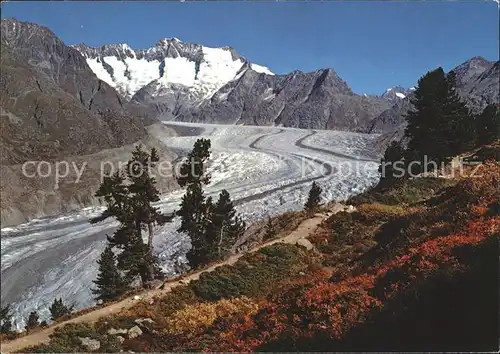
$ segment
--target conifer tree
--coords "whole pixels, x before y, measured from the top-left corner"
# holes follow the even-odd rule
[[[409,140],[406,157],[407,160],[416,160],[422,162],[426,155],[428,160],[439,164],[447,161],[469,145],[474,139],[474,128],[471,132],[471,119],[469,111],[465,105],[460,99],[455,89],[455,76],[453,72],[446,75],[441,67],[433,71],[429,72],[419,79],[412,101],[414,108],[406,114],[407,124],[405,135]]]
[[[108,245],[102,253],[100,258],[97,262],[99,266],[99,271],[97,280],[93,281],[97,287],[96,289],[92,289],[92,293],[96,296],[96,300],[101,300],[104,302],[116,299],[124,293],[126,288],[121,276],[116,265],[116,258],[110,245]]]
[[[126,278],[130,283],[136,276],[140,276],[143,286],[147,287],[154,278],[161,274],[157,257],[153,253],[153,246],[154,226],[163,224],[171,220],[172,216],[163,215],[152,203],[159,201],[159,192],[155,186],[156,180],[151,174],[151,169],[154,168],[159,159],[157,151],[154,147],[150,153],[143,150],[141,146],[137,146],[128,163],[125,171],[119,171],[110,176],[105,178],[95,196],[104,198],[108,208],[99,216],[91,220],[91,224],[113,216],[120,224],[113,236],[107,238],[111,245],[123,251],[118,256],[118,268],[127,274]],[[142,230],[147,230],[148,234],[147,245],[142,241]]]
[[[452,124],[450,136],[451,146],[451,157],[469,149],[473,147],[476,139],[476,131],[473,117],[466,105],[461,99],[456,90],[456,74],[452,71],[447,74],[445,79],[447,92],[444,107],[444,111],[445,119],[448,119]]]
[[[222,190],[220,194],[217,202],[211,209],[211,223],[208,230],[209,235],[208,240],[212,243],[210,246],[213,259],[219,259],[225,257],[230,251],[232,247],[240,236],[244,233],[246,226],[244,221],[237,214],[229,194],[227,190]]]
[[[498,105],[490,104],[483,111],[476,119],[477,141],[477,145],[482,145],[489,144],[495,141],[500,139],[500,109]]]
[[[210,182],[210,177],[205,171],[205,164],[210,156],[210,149],[211,145],[210,140],[201,138],[196,141],[192,150],[185,159],[180,169],[177,181],[180,186],[186,189],[185,195],[182,198],[177,215],[181,217],[181,224],[177,232],[185,232],[190,237],[192,247],[187,254],[187,258],[192,268],[194,268],[206,263],[210,260],[210,254],[208,251],[213,240],[209,240],[208,229],[209,222],[211,218],[212,202],[210,198],[205,198],[202,187]]]
[[[12,326],[10,310],[10,306],[6,305],[5,307],[1,307],[0,310],[0,333],[4,333],[5,334],[11,332]]]
[[[405,176],[404,171],[401,176],[400,176],[401,172],[397,170],[404,167],[404,163],[403,159],[404,153],[404,149],[399,141],[392,141],[390,145],[387,148],[381,161],[381,165],[379,167],[379,171],[381,174],[381,178],[379,182],[378,187],[384,187],[390,185],[396,181],[398,177],[403,177]]]
[[[63,303],[62,298],[57,299],[56,297],[53,302],[49,309],[51,314],[51,318],[54,322],[55,321],[59,318],[71,313],[73,309],[73,305],[69,307],[64,304]]]
[[[309,212],[313,212],[318,209],[319,205],[320,207],[322,188],[315,182],[314,181],[309,192],[308,199],[304,205],[304,209]]]
[[[40,323],[39,322],[39,316],[36,310],[32,312],[31,311],[26,322],[25,329],[27,331],[29,331],[38,327]]]

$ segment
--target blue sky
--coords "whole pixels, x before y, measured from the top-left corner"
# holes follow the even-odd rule
[[[310,71],[328,67],[333,68],[357,93],[378,94],[393,85],[412,86],[423,73],[438,66],[448,70],[474,56],[482,56],[490,60],[498,60],[499,23],[498,5],[495,1],[403,1],[373,2],[363,1],[341,2],[183,2],[8,2],[2,4],[2,18],[12,17],[48,26],[67,44],[85,43],[94,46],[110,43],[127,43],[134,48],[148,48],[162,38],[176,37],[183,41],[212,46],[230,46],[253,62],[267,66],[275,73],[287,73],[294,70]]]

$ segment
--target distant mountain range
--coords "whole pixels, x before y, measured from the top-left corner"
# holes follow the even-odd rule
[[[252,63],[238,54],[232,47],[210,48],[197,44],[185,43],[176,38],[168,38],[159,41],[154,47],[144,50],[133,50],[126,44],[113,44],[95,48],[82,44],[74,46],[86,59],[88,64],[99,78],[115,88],[126,98],[133,102],[146,106],[160,119],[234,124],[277,125],[303,128],[332,129],[371,132],[391,131],[402,123],[402,116],[410,107],[410,99],[415,88],[391,87],[379,96],[355,94],[345,82],[330,68],[308,73],[296,71],[286,75],[275,75],[266,67]],[[456,73],[459,92],[474,110],[480,110],[491,102],[498,102],[498,64],[476,56],[452,70]]]
[[[389,88],[380,96],[388,100],[393,103],[396,103],[405,98],[412,93],[415,89],[414,87],[410,88],[406,88],[399,86],[394,86],[396,87]]]
[[[185,43],[175,38],[168,38],[159,41],[154,47],[144,50],[133,50],[126,44],[113,44],[95,48],[82,44],[73,46],[85,57],[88,64],[99,78],[115,88],[125,99],[148,106],[160,119],[199,122],[212,122],[233,124],[278,125],[306,128],[354,130],[391,106],[391,98],[356,95],[333,69],[325,69],[310,73],[294,72],[287,75],[274,75],[268,68],[249,62],[230,47],[210,48],[197,44]]]
[[[400,138],[405,127],[404,115],[411,107],[412,90],[396,86],[377,96],[355,94],[333,69],[322,69],[309,73],[297,71],[284,75],[275,75],[265,66],[252,63],[229,47],[213,48],[182,42],[175,38],[162,39],[150,49],[135,50],[124,44],[110,44],[95,49],[84,44],[68,46],[46,27],[13,19],[1,20],[0,53],[0,117],[2,124],[0,136],[0,164],[2,200],[0,204],[2,225],[19,223],[34,217],[56,214],[95,203],[94,192],[99,183],[99,164],[103,159],[128,157],[135,142],[157,147],[166,159],[174,158],[172,153],[147,131],[167,128],[155,124],[162,120],[258,125],[270,125],[316,129],[331,129],[375,133],[382,133],[375,148],[381,152],[391,139]],[[499,64],[475,57],[455,68],[459,92],[473,110],[479,111],[489,103],[499,102],[498,91]],[[89,162],[89,167],[83,184],[57,184],[51,179],[26,179],[20,166],[27,161],[69,160]],[[165,180],[160,182],[167,190],[173,181]]]
[[[392,132],[405,123],[403,116],[411,106],[412,88],[392,87],[379,96],[358,95],[331,69],[322,69],[309,73],[297,71],[284,75],[275,75],[265,66],[252,63],[229,47],[211,48],[198,44],[185,43],[176,38],[164,38],[151,48],[136,51],[126,44],[111,44],[96,48],[83,44],[68,46],[46,27],[13,19],[1,21],[2,33],[1,38],[2,92],[0,102],[1,114],[5,122],[1,140],[2,164],[13,164],[35,158],[54,158],[66,154],[76,155],[95,152],[107,147],[116,147],[133,142],[145,136],[145,127],[161,120],[174,120],[236,124],[268,125],[320,129],[331,129],[377,133]],[[474,110],[480,110],[489,103],[498,102],[498,86],[499,64],[475,57],[455,68],[459,92]]]

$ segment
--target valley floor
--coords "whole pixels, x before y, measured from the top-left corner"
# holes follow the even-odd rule
[[[316,131],[286,128],[215,125],[166,122],[168,126],[176,130],[180,136],[174,137],[161,135],[161,130],[156,137],[181,157],[191,149],[195,140],[201,136],[211,139],[213,152],[209,167],[213,179],[207,190],[207,194],[216,196],[223,188],[228,190],[238,209],[249,223],[287,211],[301,209],[312,181],[319,181],[325,191],[324,198],[328,200],[342,200],[367,188],[378,180],[378,163],[370,148],[375,136],[331,131]],[[1,288],[2,304],[10,304],[15,314],[15,325],[21,329],[24,325],[24,320],[31,311],[37,310],[42,320],[49,317],[48,308],[56,296],[66,301],[74,301],[77,310],[94,305],[90,289],[97,272],[96,261],[105,245],[105,235],[112,233],[116,224],[110,221],[94,225],[88,223],[88,218],[98,214],[101,210],[89,207],[79,212],[40,219],[16,226],[2,229]],[[155,249],[159,252],[165,271],[173,275],[175,263],[185,263],[185,253],[190,247],[188,238],[177,233],[178,222],[174,221],[156,231]],[[158,205],[163,212],[171,212],[177,208],[184,191],[179,190],[163,195]]]

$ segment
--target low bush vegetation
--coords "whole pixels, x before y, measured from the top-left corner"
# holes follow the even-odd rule
[[[249,254],[243,257],[233,266],[222,266],[210,273],[202,273],[199,279],[190,283],[189,285],[197,296],[205,300],[218,300],[224,298],[228,298],[242,296],[259,296],[272,284],[293,274],[297,273],[307,265],[308,259],[306,252],[294,245],[282,244],[278,243],[264,248],[252,254]]]
[[[100,352],[127,351],[183,352],[187,351],[224,352],[283,351],[460,351],[492,351],[498,344],[495,330],[498,326],[498,240],[500,236],[500,218],[498,205],[500,198],[500,165],[485,164],[478,179],[465,177],[452,182],[439,179],[414,179],[406,188],[423,190],[409,194],[399,186],[384,200],[379,200],[380,194],[369,194],[353,213],[343,212],[330,216],[309,238],[317,250],[309,251],[295,245],[277,243],[241,257],[234,265],[220,267],[209,273],[203,273],[198,280],[175,288],[161,298],[140,302],[132,308],[101,320],[94,325],[76,325],[63,327],[54,333],[49,343],[24,351],[51,352],[70,352],[85,351],[77,337],[93,338],[101,342]],[[132,328],[138,318],[149,318],[155,322],[141,336],[118,343],[115,336],[107,336],[109,328]],[[396,195],[410,203],[402,204],[389,200]]]
[[[357,206],[366,203],[373,203],[377,202],[389,205],[414,205],[442,192],[447,188],[454,185],[457,181],[448,179],[431,177],[420,177],[422,178],[407,179],[399,181],[398,183],[382,190],[379,188],[373,188],[364,193],[353,197],[348,200],[348,203]]]
[[[258,310],[258,305],[247,297],[239,297],[241,298],[223,299],[216,302],[205,302],[186,306],[173,314],[168,319],[165,331],[170,334],[177,334],[194,335],[199,333],[206,329],[216,321],[229,316],[233,316],[241,314],[250,315]]]

